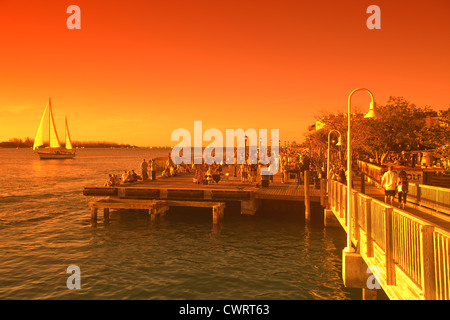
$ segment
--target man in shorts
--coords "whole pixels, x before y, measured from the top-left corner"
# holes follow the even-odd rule
[[[396,191],[397,175],[393,170],[393,165],[389,166],[389,170],[382,176],[381,182],[381,186],[384,188],[385,192],[385,203],[390,203],[392,206],[395,197]]]

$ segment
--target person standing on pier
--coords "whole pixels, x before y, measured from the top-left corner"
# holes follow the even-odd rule
[[[143,159],[143,163],[142,161],[140,168],[141,166],[142,177],[143,181],[147,180],[148,176],[148,171],[147,173],[148,165],[145,159]]]
[[[393,170],[393,166],[391,165],[386,173],[383,174],[381,181],[381,186],[384,188],[385,192],[385,203],[390,203],[392,206],[393,204],[396,192],[397,180],[397,175]]]
[[[243,183],[247,181],[247,174],[248,176],[247,170],[247,166],[244,162],[240,167],[241,181]]]
[[[149,161],[150,165],[151,179],[152,180],[156,180],[156,164],[154,159],[153,158]]]
[[[342,168],[338,171],[337,178],[338,182],[344,184],[348,183],[347,182],[346,176],[344,168],[340,167]]]
[[[281,174],[281,179],[283,184],[285,183],[287,179],[286,178],[287,173],[286,166],[286,162],[284,158],[283,158],[281,162],[280,168]]]

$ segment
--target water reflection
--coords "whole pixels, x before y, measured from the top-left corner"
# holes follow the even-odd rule
[[[31,175],[35,177],[43,177],[43,176],[51,178],[55,177],[58,175],[62,175],[71,171],[67,169],[69,169],[75,160],[73,159],[46,159],[48,160],[33,159],[31,162]]]
[[[107,173],[137,168],[143,158],[151,158],[148,149],[131,150],[82,150],[74,160],[52,161],[40,161],[33,152],[0,151],[0,169],[8,182],[2,190],[7,199],[2,199],[1,225],[3,237],[0,246],[3,257],[0,268],[5,280],[0,289],[0,298],[7,299],[53,298],[59,299],[258,299],[348,299],[352,297],[350,291],[342,286],[340,255],[347,239],[342,230],[323,229],[320,225],[305,223],[297,208],[281,216],[277,204],[267,211],[267,216],[243,216],[238,213],[227,213],[224,222],[213,226],[211,210],[171,211],[152,222],[148,213],[132,213],[128,211],[110,211],[110,225],[104,224],[102,210],[98,214],[98,224],[96,228],[91,227],[88,201],[93,200],[82,196],[82,186],[103,183]],[[67,290],[65,269],[72,264],[80,266],[82,275],[82,291]]]

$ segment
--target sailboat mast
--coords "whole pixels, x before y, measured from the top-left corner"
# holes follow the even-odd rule
[[[49,149],[50,147],[51,131],[51,111],[52,113],[51,109],[52,111],[51,106],[51,98],[49,98]]]

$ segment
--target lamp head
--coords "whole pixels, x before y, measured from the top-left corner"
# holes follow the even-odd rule
[[[341,146],[342,145],[341,138],[339,135],[338,142],[337,141],[336,146]]]
[[[370,107],[368,113],[365,114],[364,118],[370,118],[374,119],[381,118],[381,116],[377,111],[375,108],[376,107],[376,103],[373,101],[370,102]]]

